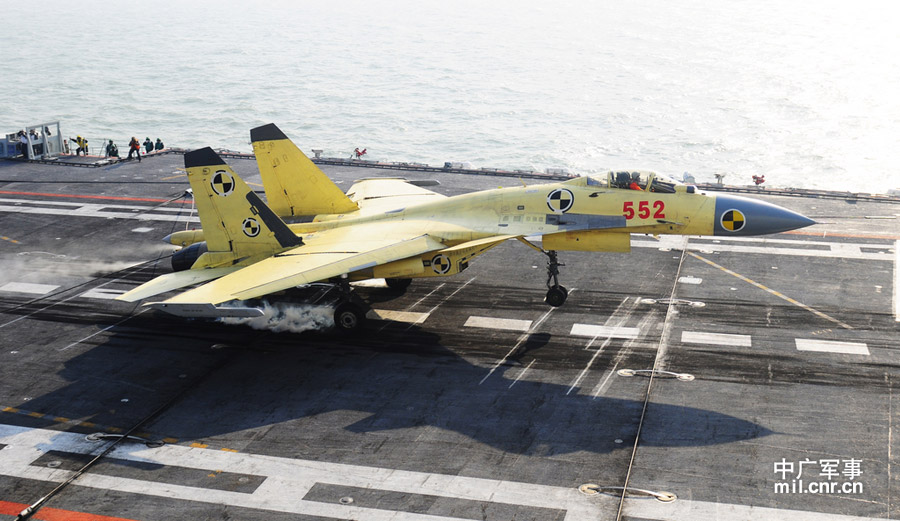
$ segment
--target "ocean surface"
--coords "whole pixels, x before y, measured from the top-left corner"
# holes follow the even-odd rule
[[[900,3],[882,1],[678,0],[528,2],[524,1],[202,1],[122,3],[49,1],[4,3],[0,29],[0,133],[14,132],[27,125],[60,119],[66,136],[85,135],[95,147],[112,138],[123,151],[131,135],[189,148],[204,146],[250,152],[249,128],[274,121],[303,149],[323,148],[326,156],[349,157],[354,147],[367,148],[369,159],[440,164],[464,160],[477,167],[538,170],[561,166],[583,175],[617,168],[648,168],[679,179],[685,171],[706,182],[723,173],[727,184],[750,184],[752,174],[765,174],[768,186],[814,188],[879,193],[900,187]]]

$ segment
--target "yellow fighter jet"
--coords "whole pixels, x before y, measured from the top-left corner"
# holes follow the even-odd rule
[[[494,189],[447,197],[398,178],[360,179],[345,194],[272,123],[250,131],[268,202],[264,203],[210,147],[186,153],[183,158],[203,229],[176,232],[165,239],[182,248],[172,258],[173,272],[156,278],[117,298],[132,302],[193,285],[197,287],[148,306],[184,317],[260,316],[259,307],[217,306],[230,301],[246,301],[315,282],[333,282],[344,294],[335,311],[335,323],[339,329],[354,330],[361,326],[365,311],[349,299],[348,281],[383,277],[391,288],[405,288],[413,278],[450,276],[465,270],[472,259],[506,240],[515,239],[548,255],[546,304],[560,307],[568,296],[560,282],[557,251],[629,252],[630,233],[745,236],[783,232],[815,224],[805,216],[769,203],[731,195],[705,193],[647,172],[609,172],[603,178],[579,177],[564,182]],[[311,222],[285,223],[297,216],[315,216]]]

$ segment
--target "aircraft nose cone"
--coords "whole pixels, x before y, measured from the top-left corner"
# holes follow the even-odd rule
[[[715,221],[714,235],[748,236],[779,233],[810,226],[816,222],[798,213],[767,202],[732,195],[718,194],[716,198]]]

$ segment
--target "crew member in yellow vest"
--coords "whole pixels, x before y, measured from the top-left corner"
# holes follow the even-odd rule
[[[78,147],[76,150],[76,156],[81,155],[82,153],[86,156],[88,152],[88,140],[79,135],[74,141],[75,141]]]

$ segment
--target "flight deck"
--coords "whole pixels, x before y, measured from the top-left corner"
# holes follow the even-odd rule
[[[186,320],[113,298],[167,271],[174,248],[160,239],[173,232],[199,226],[179,152],[93,167],[0,161],[0,519],[12,519],[31,504],[40,506],[32,518],[160,521],[174,519],[455,521],[460,520],[842,520],[900,518],[900,435],[893,432],[894,418],[900,423],[900,339],[900,198],[756,191],[749,195],[801,213],[820,223],[797,231],[761,237],[632,236],[632,253],[560,252],[560,282],[570,290],[567,303],[555,309],[544,303],[547,258],[513,239],[495,247],[454,277],[419,279],[400,292],[375,279],[356,284],[354,291],[372,307],[363,335],[330,332],[330,308],[272,300],[258,319]],[[551,179],[407,167],[400,171],[360,162],[324,162],[319,166],[345,191],[356,179],[381,176],[440,181],[432,190],[448,195]],[[253,157],[224,156],[225,161],[253,188],[263,190]]]

